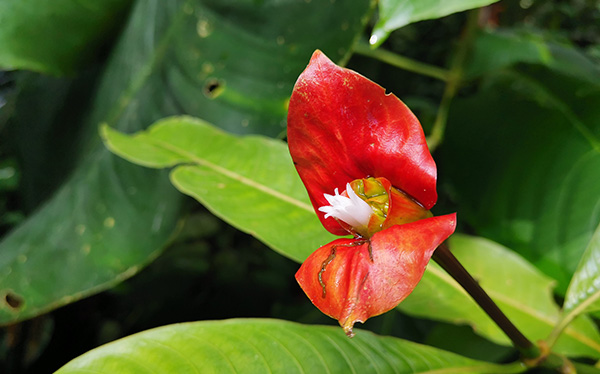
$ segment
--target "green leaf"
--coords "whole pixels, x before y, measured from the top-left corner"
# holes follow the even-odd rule
[[[58,370],[56,374],[87,373],[188,373],[350,373],[431,373],[441,371],[445,373],[521,373],[525,368],[517,364],[503,366],[469,359],[447,352],[395,338],[378,336],[366,331],[359,331],[353,339],[347,338],[339,327],[309,326],[277,320],[240,319],[231,320],[187,323],[162,327],[133,335],[95,349],[77,358]]]
[[[595,312],[600,311],[600,224],[594,234],[585,252],[575,273],[567,291],[561,317],[547,341],[550,346],[559,338],[576,317],[586,312]]]
[[[47,126],[48,154],[64,151],[56,137],[64,131],[76,146],[69,147],[75,170],[54,195],[19,227],[4,238],[0,247],[0,324],[11,323],[31,317],[108,288],[133,274],[159,254],[175,230],[181,211],[182,195],[171,186],[165,173],[144,169],[114,157],[103,147],[97,134],[98,124],[106,123],[123,131],[136,131],[165,116],[186,113],[201,115],[234,132],[249,132],[281,135],[284,129],[286,103],[294,82],[316,48],[322,48],[337,60],[344,58],[367,20],[364,15],[370,12],[370,1],[300,2],[289,0],[277,2],[217,2],[176,0],[165,2],[137,1],[101,77],[86,92],[91,102],[87,110],[77,109],[85,114],[85,118],[77,121],[59,111],[42,106],[27,108],[32,120],[26,126],[36,126],[48,113],[62,113],[52,119],[59,131]],[[62,106],[67,109],[76,105],[66,94]]]
[[[14,323],[40,314],[111,287],[136,273],[146,264],[157,256],[172,234],[180,214],[180,199],[170,184],[165,182],[167,174],[139,168],[113,156],[97,142],[92,152],[84,157],[77,170],[58,191],[21,225],[4,238],[0,246],[0,324]],[[152,185],[139,182],[155,180]]]
[[[559,44],[547,39],[544,35],[526,30],[500,29],[498,30],[482,30],[477,34],[468,64],[464,73],[466,78],[478,77],[483,74],[525,63],[545,66],[555,71],[578,78],[584,81],[600,84],[600,70],[596,62],[585,57],[575,46],[567,44]]]
[[[553,281],[541,273],[525,260],[507,248],[485,239],[456,234],[450,238],[450,247],[453,253],[514,324],[532,341],[544,339],[548,336],[559,319],[559,309],[554,301],[552,293]],[[412,315],[459,324],[469,324],[474,328],[475,332],[499,344],[509,345],[510,341],[495,324],[457,283],[435,263],[430,263],[424,277],[410,296],[397,307],[401,310]],[[558,352],[569,355],[600,358],[600,335],[593,322],[586,318],[578,318],[567,328],[555,347]]]
[[[429,19],[437,19],[454,13],[485,6],[493,3],[499,0],[381,0],[379,3],[379,19],[376,24],[371,36],[370,43],[375,46],[381,45],[389,35],[393,31],[411,23]]]
[[[591,312],[600,310],[600,224],[594,234],[580,262],[567,291],[563,312],[566,320],[570,320],[575,316],[585,312]]]
[[[24,69],[53,74],[63,74],[75,71],[99,52],[98,50],[107,37],[112,35],[132,1],[111,0],[100,3],[94,0],[73,1],[69,0],[57,0],[36,4],[15,0],[3,0],[0,5],[0,68],[5,70],[16,69]]]
[[[518,252],[548,275],[558,281],[557,291],[563,294],[594,231],[600,222],[598,211],[600,198],[600,86],[542,68],[524,66],[516,70],[506,70],[487,77],[488,84],[477,96],[455,100],[450,115],[439,165],[450,180],[455,199],[460,204],[462,217],[474,227],[478,235],[492,239]]]
[[[424,343],[431,346],[471,358],[481,360],[492,362],[507,362],[515,353],[515,348],[511,346],[502,346],[494,343],[476,334],[470,326],[445,323],[435,323],[429,332]]]
[[[234,133],[257,133],[281,137],[285,134],[285,130],[288,100],[297,77],[306,66],[315,49],[321,49],[335,61],[344,61],[349,57],[352,45],[363,30],[372,6],[371,0],[346,0],[326,3],[289,0],[274,2],[261,2],[241,0],[224,3],[220,1],[201,1],[187,2],[180,0],[179,22],[171,27],[173,39],[165,45],[167,66],[162,72],[177,89],[173,96],[177,103],[179,114],[193,114]],[[157,89],[169,92],[173,89],[168,85]]]
[[[335,238],[322,227],[311,205],[304,187],[295,170],[286,144],[281,141],[259,136],[248,136],[240,138],[223,132],[200,120],[187,117],[172,117],[157,122],[146,131],[132,136],[126,136],[107,127],[102,127],[102,133],[107,145],[112,151],[133,162],[150,167],[161,168],[179,165],[171,172],[171,180],[180,191],[197,199],[216,215],[243,231],[251,234],[286,256],[299,262],[303,261],[311,252]]]
[[[10,119],[7,139],[17,154],[22,175],[20,186],[20,193],[22,200],[21,210],[30,214],[52,195],[69,176],[80,160],[81,128],[75,128],[74,124],[80,123],[90,111],[92,88],[99,76],[98,69],[89,69],[86,73],[73,77],[58,78],[25,71],[13,73],[18,94],[15,101],[14,114]]]

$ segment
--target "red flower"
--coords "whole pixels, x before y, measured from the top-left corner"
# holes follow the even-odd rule
[[[455,214],[433,217],[429,210],[436,202],[436,166],[429,152],[421,126],[411,111],[394,94],[386,94],[382,87],[353,71],[336,66],[321,51],[315,51],[309,64],[296,83],[290,100],[288,116],[288,142],[292,158],[319,218],[326,229],[336,235],[354,235],[352,239],[338,239],[316,250],[303,264],[296,275],[296,279],[312,302],[324,313],[338,320],[348,335],[352,336],[353,325],[394,308],[412,291],[421,278],[436,247],[455,231],[456,219]]]

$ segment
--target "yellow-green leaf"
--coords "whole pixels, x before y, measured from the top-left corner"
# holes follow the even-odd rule
[[[304,373],[432,373],[458,374],[467,373],[520,373],[526,368],[518,364],[498,365],[469,359],[448,352],[392,337],[381,337],[366,331],[359,331],[353,339],[347,338],[340,327],[309,326],[278,320],[230,320],[187,323],[162,327],[133,335],[97,348],[75,359],[57,371],[56,374],[94,373],[98,374],[193,373],[283,373],[287,374]]]

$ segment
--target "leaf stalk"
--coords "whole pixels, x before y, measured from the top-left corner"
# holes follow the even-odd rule
[[[445,242],[438,247],[434,253],[433,258],[445,271],[457,281],[474,300],[490,317],[510,339],[514,345],[521,353],[524,358],[533,359],[539,358],[541,353],[540,349],[524,336],[518,329],[506,316],[489,296],[468,272],[450,251],[448,244]]]
[[[451,252],[447,243],[448,242],[444,242],[437,248],[432,257],[451,277],[457,281],[490,318],[497,324],[500,329],[504,332],[521,354],[523,363],[529,367],[542,367],[554,370],[558,373],[567,374],[571,374],[579,372],[586,373],[598,372],[592,367],[571,362],[568,358],[557,354],[551,351],[551,347],[545,341],[540,341],[538,346],[533,343],[514,325],[476,281],[468,272]]]
[[[457,92],[462,82],[464,66],[467,60],[467,57],[473,43],[474,36],[477,26],[479,11],[471,11],[468,15],[466,25],[456,47],[455,52],[450,64],[450,70],[447,76],[446,85],[438,111],[437,115],[430,134],[426,139],[431,153],[442,143],[446,126],[449,111],[451,103]]]
[[[445,69],[408,58],[392,52],[382,49],[373,49],[365,43],[357,43],[354,49],[355,53],[381,61],[395,67],[412,72],[444,81],[448,81],[449,77],[449,71]]]

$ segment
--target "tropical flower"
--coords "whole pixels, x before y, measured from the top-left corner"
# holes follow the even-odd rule
[[[354,322],[365,322],[369,317],[381,314],[395,307],[410,294],[420,280],[435,249],[455,231],[456,214],[433,217],[430,210],[437,200],[436,185],[436,167],[426,143],[422,128],[413,113],[393,94],[386,94],[382,87],[353,71],[337,66],[320,51],[315,51],[307,67],[297,80],[290,100],[288,116],[288,143],[292,158],[320,221],[327,230],[336,235],[353,237],[340,238],[319,248],[308,257],[296,274],[296,279],[311,301],[324,313],[338,320],[348,336],[353,336]]]

